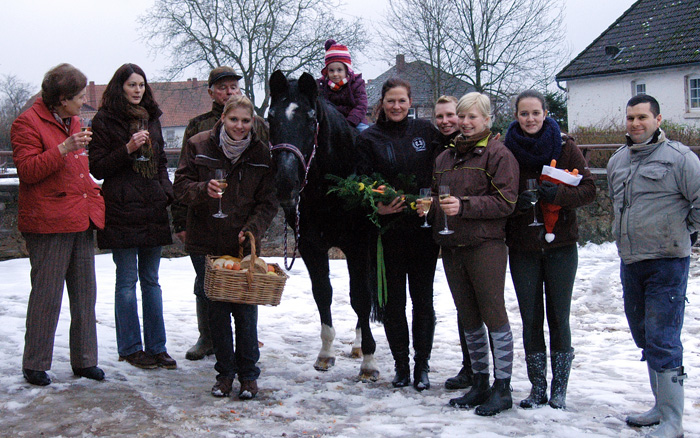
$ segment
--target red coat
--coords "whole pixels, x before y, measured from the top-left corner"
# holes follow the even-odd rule
[[[68,153],[64,158],[57,147],[71,135],[81,130],[78,116],[73,117],[69,134],[55,118],[42,99],[38,98],[33,105],[15,120],[11,128],[11,141],[13,149],[13,158],[19,178],[18,221],[19,232],[38,233],[68,233],[86,231],[92,223],[99,228],[103,228],[105,221],[105,207],[100,188],[89,174],[88,157],[79,155],[78,151]]]

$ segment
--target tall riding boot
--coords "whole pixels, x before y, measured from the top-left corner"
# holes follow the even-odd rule
[[[410,366],[408,358],[408,354],[406,354],[405,360],[395,360],[395,369],[396,373],[394,378],[392,382],[392,385],[397,388],[409,386],[411,382],[410,375]]]
[[[657,372],[657,398],[658,408],[661,414],[660,424],[657,429],[647,435],[647,437],[658,438],[677,438],[683,436],[682,418],[684,409],[684,393],[683,380],[687,377],[684,373],[683,366],[676,368]]]
[[[573,352],[557,352],[555,351],[551,353],[552,368],[553,376],[551,386],[551,394],[549,404],[552,408],[559,409],[564,409],[566,406],[566,395],[568,383],[572,362],[575,356]]]
[[[491,388],[489,384],[489,376],[488,369],[486,373],[475,373],[473,376],[473,383],[469,391],[461,397],[451,399],[449,402],[450,405],[462,408],[471,408],[479,405],[485,402],[491,394]]]
[[[629,416],[626,419],[627,424],[634,427],[643,427],[655,425],[659,423],[661,419],[661,413],[658,408],[657,387],[657,374],[650,366],[647,361],[648,374],[649,373],[650,384],[655,401],[654,406],[649,410],[643,413]]]
[[[532,386],[530,394],[528,397],[520,402],[520,406],[527,409],[546,404],[548,400],[547,395],[547,382],[546,378],[547,370],[547,356],[546,352],[541,352],[526,355],[527,374]]]
[[[214,353],[209,326],[209,316],[208,318],[209,303],[208,299],[203,297],[197,296],[196,299],[196,309],[199,333],[199,337],[195,345],[186,352],[186,359],[191,360],[202,360],[206,355],[210,355]]]
[[[506,378],[502,379],[495,379],[490,395],[486,401],[478,406],[475,411],[476,414],[482,416],[492,416],[502,411],[512,408],[512,399],[510,383],[511,378]]]
[[[456,376],[449,378],[445,381],[445,389],[464,389],[470,387],[472,384],[472,375],[473,375],[470,358],[464,332],[461,324],[458,320],[459,338],[463,357],[462,368]]]
[[[416,390],[421,391],[430,388],[429,374],[429,361],[431,354],[435,328],[435,318],[426,318],[413,321],[413,343],[415,352],[414,363],[414,380],[413,385]]]

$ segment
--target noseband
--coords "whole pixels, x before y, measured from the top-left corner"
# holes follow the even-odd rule
[[[270,144],[270,152],[281,151],[287,151],[292,153],[299,161],[304,171],[304,177],[299,190],[299,197],[308,182],[308,174],[318,146],[318,140],[319,124],[317,120],[312,151],[307,161],[300,149],[295,145],[288,143],[281,143],[274,145]],[[284,258],[284,262],[285,268],[289,271],[292,267],[296,258],[296,254],[298,247],[298,241],[300,236],[299,225],[299,219],[300,215],[299,208],[299,199],[296,203],[295,222],[294,226],[295,236],[295,245],[291,263],[288,265],[287,235],[288,225],[287,219],[285,214]]]

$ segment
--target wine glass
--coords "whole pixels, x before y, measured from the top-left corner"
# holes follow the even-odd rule
[[[91,132],[91,119],[87,117],[80,117],[81,131],[84,132]],[[77,155],[84,156],[88,156],[87,148],[88,146],[86,145],[82,152]]]
[[[427,220],[427,215],[430,209],[432,202],[431,192],[430,188],[421,188],[419,193],[419,197],[420,207],[424,213],[425,221],[421,226],[423,228],[430,228],[431,226]]]
[[[148,132],[148,119],[144,118],[138,120],[138,130],[140,131],[144,131]],[[137,158],[135,159],[138,161],[149,161],[149,158],[145,157],[143,154],[143,147],[146,143],[139,148],[139,154]],[[150,138],[147,138],[146,142],[150,142]]]
[[[215,169],[215,175],[214,179],[218,182],[219,186],[218,194],[222,196],[219,199],[219,209],[217,213],[213,214],[213,217],[218,218],[224,218],[228,216],[227,214],[223,213],[222,208],[221,200],[227,186],[226,173],[225,169]]]
[[[442,200],[448,198],[450,195],[450,190],[449,186],[445,185],[441,185],[439,188],[439,199]],[[438,233],[442,235],[447,235],[455,233],[453,230],[449,229],[447,221],[447,216],[445,213],[444,218],[445,224],[445,228]]]
[[[534,218],[533,222],[528,225],[530,226],[540,226],[544,224],[538,221],[535,206],[538,200],[538,198],[536,194],[538,186],[538,179],[527,179],[526,184],[526,191],[530,191],[535,193],[535,197],[533,197],[531,202],[533,207],[533,214]]]

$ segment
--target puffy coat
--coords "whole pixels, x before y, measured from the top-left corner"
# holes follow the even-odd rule
[[[367,123],[366,114],[368,107],[368,102],[364,80],[361,75],[350,71],[348,73],[348,83],[336,91],[331,89],[328,84],[328,79],[324,77],[317,80],[321,94],[339,110],[346,118],[351,125],[355,127],[360,123]]]
[[[202,132],[190,138],[176,172],[174,187],[178,201],[188,206],[186,250],[192,254],[238,255],[238,235],[240,231],[250,231],[258,243],[279,209],[274,187],[274,175],[269,148],[254,135],[250,144],[233,166],[219,147],[219,135],[222,124],[218,122],[212,130]],[[215,169],[226,168],[228,186],[221,200],[223,211],[229,215],[225,218],[215,218],[211,216],[218,211],[219,201],[209,196],[206,188],[209,181],[214,178]]]
[[[690,255],[691,248],[689,234],[700,227],[700,160],[689,148],[676,141],[664,140],[656,144],[633,147],[623,146],[610,159],[607,168],[609,189],[615,215],[613,230],[621,259],[626,264],[652,259],[686,257]]]
[[[489,240],[504,240],[506,219],[516,207],[519,171],[517,161],[510,151],[499,141],[490,137],[481,141],[472,149],[461,155],[453,148],[444,151],[436,158],[434,174],[433,191],[437,192],[440,185],[450,185],[450,195],[458,197],[461,202],[459,213],[455,216],[448,217],[448,226],[456,232],[451,235],[442,235],[438,233],[442,228],[444,214],[437,203],[429,213],[438,220],[433,219],[433,237],[440,246],[477,246]]]
[[[64,158],[57,147],[70,136],[81,130],[78,116],[73,117],[69,132],[57,121],[42,99],[38,98],[31,107],[20,115],[13,123],[11,129],[11,141],[13,149],[13,158],[19,176],[18,225],[19,232],[38,233],[69,233],[85,231],[93,224],[100,229],[105,225],[105,207],[100,188],[90,176],[87,157],[79,155],[79,151],[68,153]]]
[[[153,159],[158,160],[158,173],[149,180],[133,170],[132,166],[138,151],[129,155],[126,146],[131,137],[128,121],[105,108],[101,108],[92,120],[93,137],[89,152],[90,169],[95,177],[104,180],[102,185],[106,207],[106,222],[104,230],[98,232],[98,247],[103,248],[127,248],[160,246],[172,243],[167,207],[174,198],[171,184],[167,171],[167,160],[164,150],[164,143],[158,118],[150,118],[148,130],[154,153]]]
[[[578,227],[575,209],[593,202],[596,196],[596,186],[586,161],[573,139],[566,134],[562,134],[562,150],[556,164],[557,168],[569,170],[577,169],[583,178],[576,187],[560,185],[553,203],[562,207],[559,211],[559,216],[553,231],[555,238],[550,244],[544,238],[544,227],[530,227],[529,225],[533,220],[533,213],[531,209],[514,213],[508,221],[506,242],[511,251],[536,251],[546,248],[553,248],[577,243],[578,237]],[[531,179],[540,179],[542,168],[534,169],[521,166],[518,194],[526,191],[526,180]],[[536,207],[539,220],[544,220],[538,203]]]

